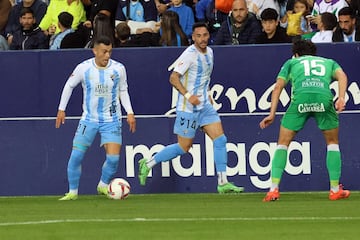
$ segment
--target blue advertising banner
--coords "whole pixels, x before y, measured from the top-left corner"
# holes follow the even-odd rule
[[[78,63],[93,56],[91,50],[54,51],[0,52],[0,57],[2,86],[0,93],[0,195],[61,195],[67,191],[67,161],[71,151],[73,136],[81,113],[82,91],[80,85],[74,92],[67,110],[68,121],[59,129],[55,129],[55,118],[62,88],[67,78]],[[131,184],[133,193],[196,192],[215,192],[217,182],[213,160],[212,142],[199,130],[189,154],[157,166],[152,171],[146,187],[139,186],[137,178],[138,165],[137,161],[143,157],[150,157],[164,146],[176,141],[176,136],[172,133],[176,91],[172,89],[168,81],[170,73],[167,69],[183,50],[183,48],[137,48],[135,49],[114,49],[113,58],[124,63],[127,68],[129,89],[137,119],[137,131],[133,134],[129,133],[126,121],[123,122],[123,143],[119,170],[117,176],[126,178]],[[280,119],[290,100],[290,88],[282,93],[276,122],[270,127],[261,131],[258,125],[260,121],[269,111],[271,91],[278,71],[283,62],[291,56],[291,44],[265,46],[213,47],[215,56],[215,64],[210,91],[215,101],[214,107],[220,112],[228,141],[227,148],[229,157],[228,172],[229,180],[245,187],[248,192],[265,191],[269,186],[270,160],[275,150]],[[360,94],[359,87],[359,72],[355,63],[360,57],[360,44],[323,44],[318,46],[319,55],[332,58],[338,61],[350,77],[347,92],[347,110],[340,115],[340,145],[343,161],[341,181],[351,190],[360,190],[359,178],[360,156],[358,149],[359,117]],[[304,130],[296,137],[289,150],[289,159],[281,186],[282,191],[312,191],[327,190],[329,186],[325,160],[326,148],[321,132],[317,128],[314,121],[310,120]],[[103,149],[98,148],[100,139],[96,139],[86,155],[83,164],[81,181],[79,190],[81,194],[95,194],[105,156]],[[336,97],[337,83],[332,83],[331,87]]]

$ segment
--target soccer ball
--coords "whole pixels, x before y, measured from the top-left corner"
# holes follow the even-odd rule
[[[126,198],[129,194],[131,189],[130,185],[125,179],[121,178],[115,178],[109,183],[108,188],[108,197],[112,199],[118,200],[122,200]]]

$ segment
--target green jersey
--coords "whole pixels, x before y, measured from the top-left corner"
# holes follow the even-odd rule
[[[317,56],[306,55],[287,60],[282,67],[277,77],[283,79],[287,83],[290,81],[292,85],[292,97],[302,94],[314,93],[324,95],[330,98],[334,97],[333,96],[330,89],[330,84],[333,80],[333,77],[336,70],[341,69],[340,65],[334,60],[321,57]]]

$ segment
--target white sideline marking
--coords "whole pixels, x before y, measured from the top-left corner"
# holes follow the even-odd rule
[[[354,220],[360,220],[360,217],[261,217],[257,218],[237,217],[231,218],[142,218],[120,219],[68,219],[48,220],[36,221],[14,222],[6,222],[0,223],[0,227],[3,226],[29,225],[40,225],[44,224],[65,223],[100,222],[170,222],[168,221],[175,222],[195,222],[200,221],[204,222],[211,221],[320,221],[327,220],[334,221],[345,220],[349,221]]]
[[[1,119],[0,117],[0,121],[37,121],[42,120],[40,121],[56,120],[56,117],[2,117]],[[255,112],[251,113],[219,113],[219,115],[223,117],[240,116],[266,116],[270,113],[268,112]],[[136,118],[173,118],[177,116],[173,114],[171,115],[135,115]],[[348,110],[350,111],[344,111],[340,113],[342,114],[356,114],[360,113],[360,110]],[[80,116],[67,116],[66,119],[69,120],[78,120],[82,117]],[[276,112],[276,115],[284,115],[285,112]],[[122,116],[122,118],[126,118],[126,116]]]

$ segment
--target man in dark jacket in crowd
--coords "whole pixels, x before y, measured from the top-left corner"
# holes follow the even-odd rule
[[[48,49],[48,42],[49,42],[47,37],[36,24],[36,20],[33,11],[29,8],[23,8],[21,12],[20,18],[19,20],[21,25],[21,29],[15,32],[14,31],[12,42],[10,45],[10,50],[17,50],[38,49]]]
[[[333,42],[351,42],[360,41],[360,25],[356,24],[356,20],[355,13],[353,9],[349,7],[343,7],[338,13],[338,25],[335,30],[332,38]]]
[[[217,33],[215,40],[215,45],[230,45],[249,44],[256,43],[256,39],[261,33],[261,26],[255,15],[249,12],[247,7],[246,0],[234,0],[232,7],[231,13],[227,20],[223,22],[220,28]]]

